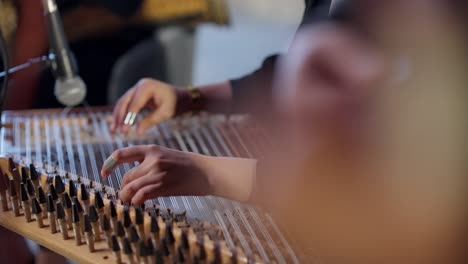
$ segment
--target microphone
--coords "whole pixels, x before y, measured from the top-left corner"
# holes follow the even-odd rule
[[[54,93],[58,101],[65,106],[72,107],[81,104],[85,99],[87,91],[86,86],[82,79],[78,75],[78,71],[77,66],[73,58],[66,39],[61,18],[55,0],[42,0],[45,15],[47,20],[49,41],[51,52],[54,58],[52,62],[52,66],[56,80],[55,84]]]

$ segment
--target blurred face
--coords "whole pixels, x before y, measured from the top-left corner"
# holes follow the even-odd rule
[[[370,1],[361,3],[356,22],[358,32],[341,26],[320,25],[305,30],[298,36],[279,70],[275,97],[276,105],[281,117],[275,128],[281,132],[277,147],[281,152],[273,151],[267,174],[271,182],[269,199],[275,211],[307,254],[320,257],[327,263],[454,263],[465,212],[467,198],[464,190],[468,183],[464,168],[466,123],[465,108],[466,73],[464,40],[459,25],[445,7],[436,1]],[[375,2],[384,3],[380,8]]]

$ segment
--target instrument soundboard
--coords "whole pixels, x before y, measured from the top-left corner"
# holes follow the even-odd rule
[[[212,196],[200,197],[191,196],[163,197],[147,201],[143,207],[120,203],[118,193],[123,176],[136,164],[126,164],[117,168],[113,176],[105,180],[101,178],[99,172],[103,163],[112,152],[119,148],[142,144],[153,144],[174,149],[214,156],[227,156],[251,158],[261,156],[264,148],[269,142],[262,129],[246,116],[202,115],[177,118],[155,126],[143,136],[138,137],[133,131],[128,135],[111,135],[109,128],[112,112],[103,108],[88,108],[68,111],[56,110],[7,112],[3,114],[0,146],[1,158],[0,192],[1,204],[0,224],[78,263],[299,263],[299,257],[285,234],[269,214],[258,208],[234,201]]]

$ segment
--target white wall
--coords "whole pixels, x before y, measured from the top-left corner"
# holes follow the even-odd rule
[[[293,36],[302,17],[304,5],[304,0],[226,0],[229,4],[232,24],[227,27],[220,27],[212,25],[205,25],[199,28],[195,42],[194,72],[193,79],[195,85],[204,84],[241,76],[258,68],[265,57],[272,54],[285,51],[289,45],[290,41]]]

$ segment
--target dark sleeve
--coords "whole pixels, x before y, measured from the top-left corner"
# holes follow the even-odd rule
[[[232,91],[233,95],[233,104],[232,111],[234,112],[249,111],[252,107],[259,108],[268,108],[269,100],[264,100],[253,102],[256,105],[252,105],[250,98],[270,98],[273,74],[275,70],[275,66],[279,55],[278,54],[269,57],[264,61],[259,69],[249,75],[236,79],[231,80]],[[331,0],[306,1],[306,7],[300,27],[321,21],[326,20],[328,17]]]

